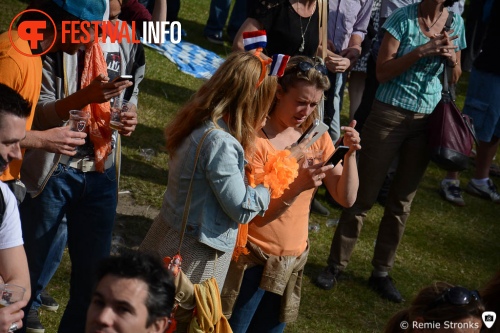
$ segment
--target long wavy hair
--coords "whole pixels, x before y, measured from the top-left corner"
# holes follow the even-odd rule
[[[445,282],[436,282],[431,285],[421,289],[411,303],[409,308],[400,311],[393,316],[389,321],[385,329],[384,333],[394,333],[413,332],[411,324],[420,318],[427,323],[433,322],[442,324],[446,321],[450,321],[464,319],[472,316],[476,318],[481,319],[482,312],[484,311],[484,306],[481,300],[471,300],[468,304],[462,305],[456,305],[445,302],[440,303],[435,306],[432,304],[448,289],[455,286]],[[401,323],[405,321],[410,324],[409,328],[403,330]]]
[[[262,71],[262,64],[258,57],[248,52],[238,52],[230,55],[213,75],[196,93],[191,99],[178,113],[165,129],[166,145],[167,150],[172,156],[187,136],[195,129],[202,125],[206,120],[211,120],[217,127],[217,121],[224,117],[229,129],[229,133],[235,137],[241,144],[245,151],[252,151],[256,133],[266,118],[277,88],[277,78],[266,75],[262,83],[257,85]]]
[[[312,58],[305,56],[294,56],[290,58],[283,76],[278,79],[278,83],[286,94],[291,87],[296,87],[299,82],[306,81],[315,86],[316,88],[324,91],[330,89],[330,83],[327,75],[322,73],[313,67],[317,66],[321,66],[323,62],[318,58]],[[319,118],[318,108],[316,107],[312,114],[298,127],[301,128],[308,128],[314,120]],[[306,62],[313,66],[312,68],[307,71],[302,71],[298,65],[303,62]],[[276,106],[276,101],[275,101],[270,112],[271,114]]]

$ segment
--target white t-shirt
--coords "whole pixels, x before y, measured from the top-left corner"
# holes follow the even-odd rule
[[[11,191],[7,185],[0,181],[0,188],[2,192],[5,204],[5,212],[3,216],[3,220],[0,229],[0,250],[15,247],[23,244],[21,225],[20,217],[16,199],[14,195]]]

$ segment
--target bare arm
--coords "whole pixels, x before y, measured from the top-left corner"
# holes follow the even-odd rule
[[[167,5],[166,0],[156,0],[154,6],[152,14],[152,20],[153,22],[166,21],[167,13]]]
[[[351,207],[354,203],[356,199],[359,183],[356,158],[356,151],[361,149],[359,133],[354,128],[357,121],[353,120],[348,127],[342,127],[345,132],[344,137],[344,144],[350,147],[350,148],[345,157],[343,167],[341,163],[337,164],[334,169],[327,172],[324,181],[325,185],[332,196],[338,203],[344,207]]]
[[[234,39],[232,49],[234,51],[244,51],[243,36],[243,32],[262,30],[263,28],[262,24],[260,22],[253,18],[247,18],[243,23],[239,30],[238,31]]]
[[[10,248],[0,250],[0,274],[5,283],[14,284],[25,288],[26,290],[24,296],[24,300],[29,300],[31,295],[29,272],[26,255],[23,245],[21,245]]]

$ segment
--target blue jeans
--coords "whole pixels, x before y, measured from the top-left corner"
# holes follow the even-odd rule
[[[64,216],[67,218],[68,245],[71,262],[71,270],[69,300],[58,330],[59,333],[84,333],[87,309],[90,302],[95,269],[99,261],[109,256],[114,219],[116,214],[117,196],[117,181],[114,167],[107,169],[104,173],[94,172],[83,173],[79,170],[59,164],[41,193],[35,197],[27,196],[20,207],[24,244],[29,264],[32,293],[31,302],[36,297],[35,292],[41,288],[39,282],[52,245]]]
[[[231,2],[231,0],[211,0],[209,15],[204,31],[204,35],[215,35],[219,37],[222,37],[224,27],[228,18]],[[231,13],[230,19],[229,19],[227,31],[230,38],[233,40],[237,32],[247,17],[247,0],[236,0],[235,4]]]
[[[234,333],[281,333],[284,331],[286,324],[279,321],[282,296],[264,290],[259,287],[264,267],[262,266],[256,266],[245,270],[240,291],[229,322]]]
[[[339,139],[341,135],[340,130],[340,113],[342,109],[343,99],[343,95],[346,83],[347,77],[347,73],[334,73],[329,71],[328,75],[331,85],[330,89],[327,91],[326,95],[324,115],[324,123],[330,127],[328,131],[334,143]]]
[[[41,293],[47,286],[53,276],[57,270],[61,261],[67,242],[67,221],[64,216],[58,228],[53,242],[51,246],[45,262],[45,264],[40,274],[40,276],[36,285],[37,290],[35,290],[34,295],[36,295],[31,306],[31,310],[37,310],[41,305]]]

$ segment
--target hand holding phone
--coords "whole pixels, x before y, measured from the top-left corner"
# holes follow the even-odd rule
[[[112,83],[119,82],[127,80],[132,80],[133,76],[131,75],[121,75],[116,77],[111,81]]]
[[[328,130],[328,126],[319,120],[317,118],[310,126],[301,136],[297,141],[297,144],[299,144],[306,139],[310,139],[310,141],[305,145],[304,150],[308,148]]]
[[[341,161],[342,161],[345,155],[349,150],[349,147],[347,146],[341,146],[337,147],[333,154],[330,157],[324,165],[331,164],[332,164],[335,166]]]

